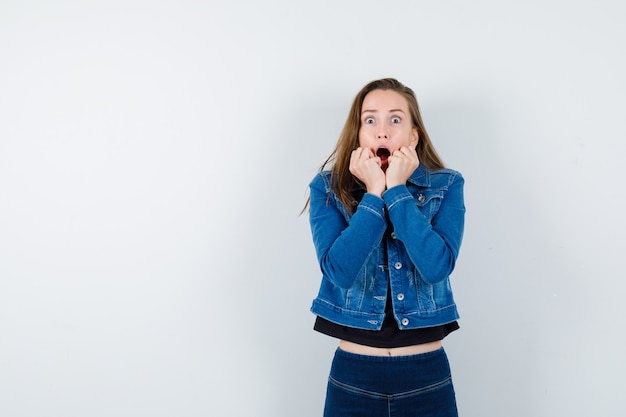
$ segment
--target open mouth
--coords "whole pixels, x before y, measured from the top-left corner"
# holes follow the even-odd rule
[[[386,162],[388,159],[390,155],[390,151],[386,148],[382,147],[376,151],[376,155],[380,158],[382,162]]]

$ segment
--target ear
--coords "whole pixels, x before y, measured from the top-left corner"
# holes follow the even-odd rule
[[[410,142],[409,145],[414,148],[416,147],[419,141],[419,136],[417,130],[417,128],[413,128],[411,134]]]

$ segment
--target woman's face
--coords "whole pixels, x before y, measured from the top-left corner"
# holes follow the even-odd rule
[[[413,127],[407,101],[401,94],[391,90],[373,90],[365,96],[362,106],[359,132],[358,137],[360,147],[369,149],[376,155],[380,157],[384,167],[386,168],[388,155],[404,146],[417,145],[418,139],[417,129]]]

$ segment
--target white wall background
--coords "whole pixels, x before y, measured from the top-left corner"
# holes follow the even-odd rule
[[[0,416],[320,416],[327,374],[336,342],[312,331],[313,317],[307,310],[320,282],[306,217],[297,215],[307,196],[308,182],[334,145],[353,96],[368,80],[394,76],[416,90],[428,130],[444,160],[466,176],[467,227],[464,243],[453,283],[462,315],[461,330],[446,339],[462,416],[625,416],[623,400],[626,244],[624,179],[626,6],[620,1],[316,1],[55,1],[1,0],[0,13]]]

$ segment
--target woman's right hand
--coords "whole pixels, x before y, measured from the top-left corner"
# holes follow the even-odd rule
[[[381,167],[382,164],[380,158],[375,155],[370,149],[360,147],[352,151],[349,169],[353,175],[365,184],[367,192],[381,197],[386,188],[386,183],[385,174]]]

